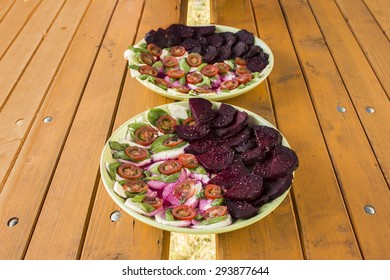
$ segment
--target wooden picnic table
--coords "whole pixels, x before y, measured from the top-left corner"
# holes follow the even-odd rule
[[[123,212],[119,221],[112,222],[111,214],[121,210],[108,195],[99,176],[99,159],[106,140],[117,127],[134,115],[152,107],[175,101],[153,93],[130,76],[123,53],[126,48],[141,39],[147,31],[175,23],[186,23],[187,1],[117,0],[0,0],[0,259],[169,259],[170,233],[148,226]],[[300,162],[291,191],[281,205],[267,217],[248,227],[216,236],[216,259],[390,259],[390,105],[390,0],[261,0],[211,1],[211,23],[247,29],[265,41],[273,51],[275,64],[271,74],[266,81],[250,92],[224,102],[240,106],[261,115],[280,129],[298,155]]]

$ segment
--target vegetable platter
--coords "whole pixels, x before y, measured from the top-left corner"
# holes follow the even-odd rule
[[[189,26],[178,24],[174,24],[165,29],[161,28],[149,31],[141,41],[127,49],[124,53],[124,57],[128,62],[131,76],[153,91],[163,96],[177,100],[186,100],[192,97],[200,97],[215,101],[236,97],[252,90],[268,77],[273,67],[274,59],[271,49],[261,40],[245,29],[241,30],[231,27],[218,25],[200,26]]]
[[[192,98],[187,101],[172,103],[149,109],[133,117],[118,128],[108,140],[101,155],[100,168],[103,183],[109,195],[122,209],[136,219],[162,230],[185,233],[221,233],[240,229],[261,220],[274,210],[283,201],[291,186],[295,172],[298,167],[298,158],[283,135],[265,119],[247,110],[224,103],[212,102],[202,98]]]

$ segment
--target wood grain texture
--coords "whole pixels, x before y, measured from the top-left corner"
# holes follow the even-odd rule
[[[57,159],[60,155],[65,140],[91,69],[98,51],[96,46],[100,45],[108,23],[117,1],[95,0],[88,9],[73,40],[43,104],[27,137],[16,162],[0,196],[0,232],[0,244],[1,250],[0,259],[18,259],[22,258],[30,237],[32,233],[51,178],[56,166]],[[6,222],[12,217],[18,217],[20,221],[17,227],[9,228]],[[50,115],[54,119],[49,123],[45,123],[41,120]],[[95,18],[99,18],[99,22],[95,22]],[[26,185],[30,186],[27,193]]]
[[[0,114],[0,124],[1,136],[0,157],[5,167],[0,169],[0,190],[4,183],[11,167],[17,156],[21,146],[35,118],[36,114],[44,99],[46,93],[70,43],[85,11],[89,3],[89,0],[78,1],[73,0],[66,3],[63,8],[61,14],[57,17],[45,39],[37,50],[33,58],[30,62],[23,75],[14,88],[12,96],[8,99],[7,104],[2,110]]]
[[[110,259],[114,258],[129,259],[168,259],[169,255],[169,243],[170,233],[159,230],[146,225],[139,221],[134,219],[124,211],[119,222],[114,223],[109,220],[110,213],[119,208],[106,192],[102,182],[100,182],[85,241],[81,259]],[[118,108],[114,125],[114,130],[131,117],[152,107],[164,104],[171,101],[147,89],[126,72],[125,83]],[[180,9],[181,1],[165,1],[164,8],[164,15],[159,15],[160,7],[157,1],[146,1],[141,18],[139,31],[137,35],[136,42],[142,39],[145,33],[160,26],[168,26],[173,23],[182,22],[181,7]],[[132,43],[129,38],[128,46]],[[101,240],[105,240],[104,244]]]
[[[232,232],[223,234],[218,234],[216,238],[217,259],[299,259],[303,258],[298,231],[292,207],[290,194],[282,204],[273,213],[262,220],[249,227]],[[244,28],[252,32],[256,33],[256,28],[254,19],[252,15],[252,7],[250,1],[213,1],[211,4],[211,22],[216,24],[227,25],[234,21],[236,28]],[[260,115],[266,115],[268,119],[271,123],[275,123],[273,115],[272,105],[267,87],[263,84],[255,89],[239,97],[224,101],[227,103],[236,105],[252,111]],[[269,238],[272,234],[273,238]]]
[[[379,81],[377,75],[378,71],[374,72],[366,58],[364,53],[360,48],[347,24],[333,1],[324,1],[312,0],[310,5],[315,15],[336,65],[357,113],[367,135],[376,157],[383,172],[388,184],[390,183],[390,145],[388,144],[390,137],[390,103],[388,97],[381,86],[384,84]],[[373,113],[367,113],[366,107],[372,107],[376,111]],[[390,52],[390,44],[388,44],[389,50]]]
[[[53,21],[64,4],[64,0],[56,1],[44,0],[31,17],[27,24],[24,27],[12,44],[12,48],[10,48],[0,61],[0,109],[3,109],[6,101],[17,83],[19,78],[28,64],[35,51],[46,35]],[[30,42],[27,45],[26,42]],[[19,63],[14,63],[16,61]]]
[[[337,0],[336,2],[345,18],[349,18],[347,22],[356,38],[356,39],[371,65],[383,87],[387,94],[388,98],[390,97],[390,78],[388,74],[390,71],[390,56],[388,54],[390,50],[390,44],[389,40],[385,35],[375,19],[363,2],[359,1],[343,0]],[[332,2],[329,4],[333,4],[333,0]]]
[[[16,1],[15,6],[14,4],[2,22],[0,26],[0,32],[1,36],[0,45],[0,59],[2,58],[5,52],[22,28],[26,23],[31,15],[34,11],[36,7],[40,4],[41,0],[33,0],[29,1]]]
[[[128,11],[133,11],[134,15],[140,15],[142,7],[142,1],[120,1],[117,5],[101,46],[93,69],[76,114],[48,192],[26,255],[26,259],[76,259],[80,256],[82,244],[91,209],[91,203],[95,197],[100,153],[90,151],[97,151],[102,149],[112,124],[112,118],[114,114],[125,68],[125,63],[123,59],[123,48],[128,45],[128,40],[134,36],[139,18],[135,16],[129,18]]]
[[[292,190],[298,217],[303,249],[307,259],[360,259],[359,250],[336,178],[311,100],[295,52],[283,14],[279,5],[278,1],[253,1],[254,11],[259,32],[262,38],[268,43],[274,54],[276,63],[274,68],[269,78],[278,126],[300,158],[300,165],[297,171]]]
[[[311,11],[307,1],[286,1],[281,1],[298,57],[301,63],[315,108],[344,197],[363,257],[369,259],[388,258],[390,250],[387,240],[390,229],[390,195],[388,187],[356,112],[343,83],[315,19]],[[375,215],[368,215],[363,211],[365,205],[373,205],[377,211]],[[343,113],[337,112],[336,106],[342,106],[347,110]]]
[[[0,23],[1,23],[3,19],[8,12],[16,1],[14,0],[4,0],[0,2]]]
[[[370,12],[378,23],[388,39],[390,40],[390,3],[389,1],[377,0],[363,0],[363,1],[367,7],[370,11]]]

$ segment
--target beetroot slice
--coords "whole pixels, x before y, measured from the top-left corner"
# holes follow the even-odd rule
[[[247,126],[249,117],[247,113],[238,111],[236,113],[232,124],[226,127],[215,129],[215,133],[218,137],[223,138],[231,137]]]
[[[271,157],[261,163],[256,163],[256,164],[253,170],[253,173],[260,176],[264,179],[273,180],[284,177],[290,174],[295,170],[296,170],[299,164],[297,155],[294,151],[285,146],[277,145],[271,153]]]
[[[241,179],[247,172],[247,170],[245,166],[241,160],[234,159],[233,162],[211,179],[212,184],[216,184],[228,189],[237,181]]]
[[[235,146],[235,150],[239,153],[242,153],[251,149],[257,146],[257,144],[255,140],[255,139],[252,138],[250,139],[246,142],[236,147]]]
[[[226,139],[226,141],[231,147],[235,147],[240,145],[248,141],[252,136],[252,128],[248,126],[235,135]]]
[[[292,174],[290,174],[285,177],[278,179],[275,181],[267,181],[263,183],[263,190],[261,196],[257,199],[253,201],[251,201],[251,204],[256,207],[259,207],[270,201],[275,199],[280,196],[290,187],[293,180],[293,178]]]
[[[215,117],[216,113],[212,108],[212,103],[206,99],[200,98],[190,98],[189,101],[189,106],[191,110],[192,114],[192,116],[195,120],[197,124],[204,124],[210,121]]]
[[[228,208],[229,213],[235,218],[240,219],[247,219],[257,215],[258,213],[258,209],[249,203],[245,201],[232,201],[227,199],[226,198],[225,203]]]
[[[197,155],[196,157],[200,163],[204,166],[206,170],[212,172],[216,173],[226,168],[232,161],[234,156],[234,152],[233,151],[227,144],[223,144],[223,145],[212,147],[206,152],[200,155]]]
[[[222,103],[217,112],[215,117],[211,123],[211,127],[216,128],[220,128],[228,125],[233,121],[236,110],[235,108],[230,105],[223,103]]]
[[[266,152],[265,151],[262,147],[256,147],[252,149],[244,152],[241,156],[244,163],[248,165],[251,165],[257,162],[261,162],[265,160],[267,156]]]
[[[178,136],[186,140],[190,140],[203,138],[204,137],[209,134],[210,130],[209,126],[205,125],[175,125],[175,130]]]
[[[261,195],[263,180],[260,176],[248,173],[247,175],[243,177],[234,185],[223,194],[224,197],[235,201],[249,201],[253,200],[257,198]]]
[[[204,138],[193,140],[190,141],[190,145],[184,149],[186,153],[190,153],[196,155],[204,153],[212,147],[222,145],[223,141],[218,138],[212,134],[211,133],[204,137]]]
[[[282,140],[282,137],[280,133],[275,129],[271,127],[257,125],[253,127],[253,128],[258,146],[262,148],[265,152],[272,150],[276,145],[280,145]]]

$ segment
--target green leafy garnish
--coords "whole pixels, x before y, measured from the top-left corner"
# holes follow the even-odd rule
[[[180,147],[186,144],[188,142],[184,141],[173,147],[170,147],[162,145],[163,142],[170,137],[178,137],[174,134],[168,134],[166,135],[160,136],[152,143],[151,148],[151,149],[154,154],[156,154],[163,151],[172,150]]]
[[[125,149],[130,145],[126,143],[122,144],[118,143],[120,142],[114,141],[109,141],[109,145],[112,150],[121,151],[125,150]]]
[[[203,75],[202,74],[203,78],[202,82],[201,82],[195,85],[198,87],[200,87],[205,86],[210,87],[211,83],[211,81],[209,77]]]
[[[129,68],[139,71],[140,66],[138,65],[131,64],[130,63]]]
[[[175,219],[173,215],[172,214],[172,209],[167,209],[165,215],[166,213],[166,220],[169,221],[175,221]]]
[[[218,198],[214,200],[213,201],[211,204],[213,206],[221,206],[223,204],[224,200],[224,198]]]
[[[140,208],[144,211],[148,213],[149,213],[155,210],[155,208],[148,204],[144,203],[139,203]]]
[[[146,196],[145,194],[138,194],[134,195],[131,199],[131,201],[137,203],[141,203]]]
[[[147,118],[150,123],[155,126],[158,119],[159,118],[164,115],[170,115],[166,111],[160,108],[153,108],[149,110],[147,114]]]
[[[200,199],[205,198],[205,194],[204,190],[201,190],[201,191],[195,194],[196,199]]]
[[[116,178],[116,172],[117,168],[122,164],[118,162],[113,162],[115,163],[111,163],[109,166],[109,174],[112,180],[115,180]]]
[[[190,71],[191,67],[188,64],[186,60],[186,58],[182,58],[179,63],[179,68],[186,74]]]
[[[225,216],[219,216],[209,219],[203,221],[198,225],[208,225],[218,223],[223,221],[227,219],[228,217],[228,215],[223,215]]]

